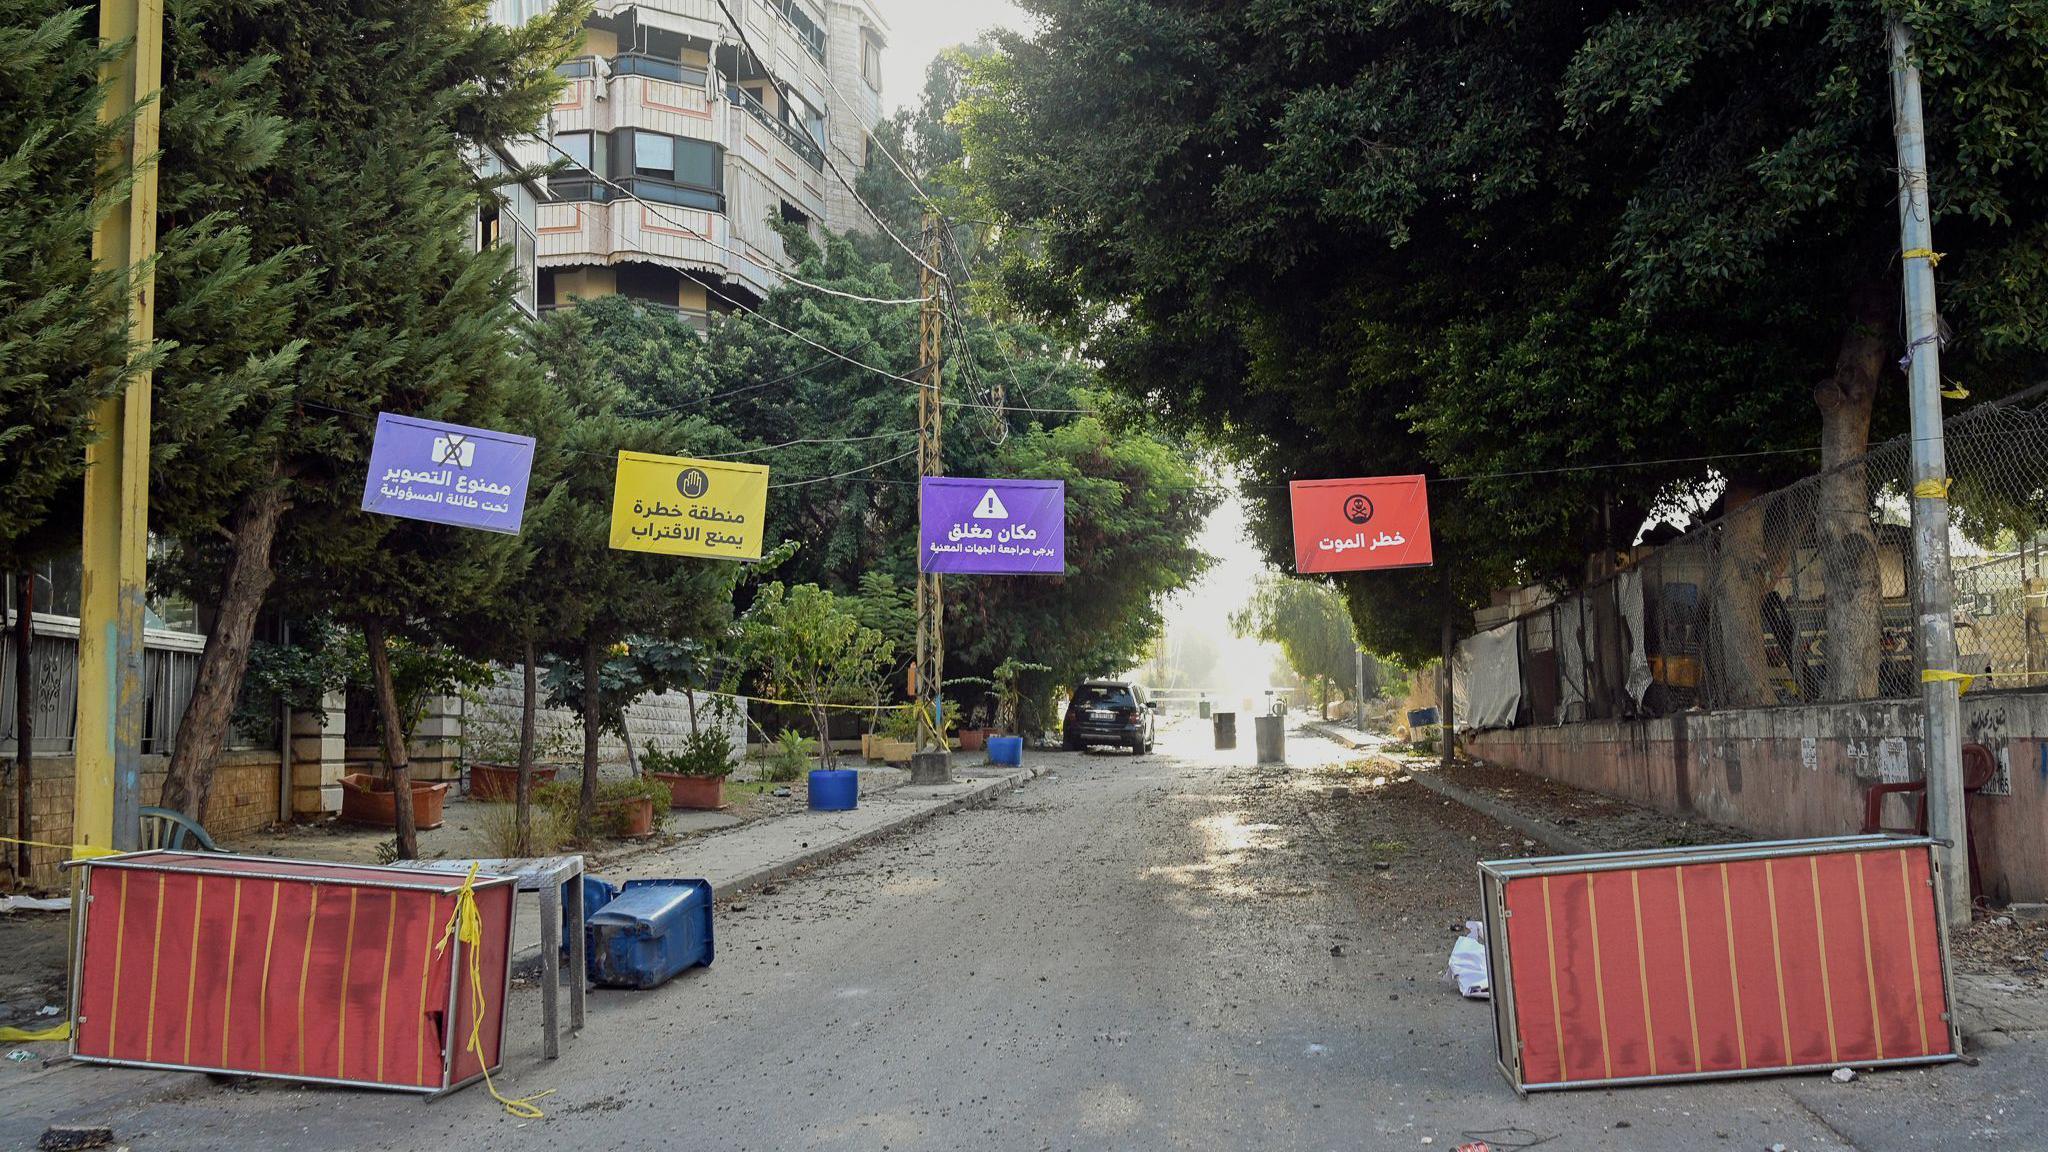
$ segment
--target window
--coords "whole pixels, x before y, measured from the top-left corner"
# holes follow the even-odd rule
[[[558,155],[566,155],[572,165],[568,175],[582,175],[576,168],[592,168],[592,134],[588,132],[566,132],[554,135],[553,142],[559,151]]]
[[[604,172],[607,158],[607,136],[580,131],[559,133],[553,137],[553,145],[560,152],[551,152],[549,158],[562,161],[564,168],[549,179],[550,190],[556,199],[568,201],[583,200],[600,202],[609,198],[604,183],[595,176]]]
[[[861,60],[862,78],[872,90],[879,92],[882,84],[881,58],[882,46],[869,29],[863,28],[861,34]]]
[[[633,175],[674,179],[676,171],[676,138],[664,134],[642,131],[631,131]]]
[[[708,142],[692,140],[678,140],[674,170],[674,177],[678,183],[708,190],[721,190],[723,185],[721,148]]]

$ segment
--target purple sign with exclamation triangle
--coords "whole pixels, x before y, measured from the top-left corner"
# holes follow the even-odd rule
[[[1064,574],[1064,481],[950,477],[925,477],[920,484],[920,571],[947,574]]]

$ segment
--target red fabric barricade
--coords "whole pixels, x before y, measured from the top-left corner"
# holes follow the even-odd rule
[[[1482,863],[1500,1067],[1520,1091],[1954,1059],[1960,1048],[1952,1029],[1942,920],[1932,885],[1930,840],[1851,837]]]
[[[479,876],[471,887],[483,929],[476,957],[458,939],[441,946],[464,885],[463,878],[406,870],[196,853],[151,851],[86,861],[86,906],[74,993],[72,1054],[75,1059],[433,1092],[460,1086],[500,1063],[514,904],[513,881]],[[472,971],[485,994],[478,1051],[472,1050]]]

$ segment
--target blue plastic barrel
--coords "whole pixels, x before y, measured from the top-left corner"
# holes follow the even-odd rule
[[[593,980],[610,987],[653,988],[692,966],[711,964],[713,957],[712,886],[703,879],[650,879],[628,881],[619,895],[591,918]]]
[[[1020,736],[990,736],[987,742],[989,764],[1001,766],[1020,766],[1022,758],[1023,740]]]
[[[859,791],[858,772],[848,769],[820,769],[809,772],[808,799],[810,809],[822,811],[847,811],[857,807]]]

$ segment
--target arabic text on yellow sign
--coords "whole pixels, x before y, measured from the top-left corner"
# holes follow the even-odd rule
[[[769,469],[765,466],[693,459],[623,451],[618,456],[609,545],[616,549],[753,561],[761,557]]]

